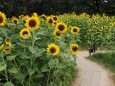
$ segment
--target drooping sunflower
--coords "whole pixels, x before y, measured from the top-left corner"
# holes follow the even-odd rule
[[[20,37],[23,39],[28,39],[31,35],[31,33],[29,29],[25,28],[21,30],[20,33]]]
[[[52,54],[54,56],[58,55],[60,51],[60,47],[57,45],[53,43],[52,43],[48,45],[47,52]]]
[[[18,18],[13,17],[12,19],[12,23],[17,24],[18,24]]]
[[[60,38],[61,36],[61,35],[60,31],[56,30],[52,33],[57,37],[55,38]]]
[[[73,53],[71,54],[75,54],[74,55],[78,53],[78,45],[76,44],[71,44],[70,47],[70,51]]]
[[[59,32],[63,33],[67,31],[67,26],[63,23],[57,23],[56,26],[56,30],[61,31]]]
[[[81,30],[79,28],[74,26],[75,27],[71,27],[71,33],[75,35],[76,34]]]
[[[30,17],[26,20],[25,26],[29,29],[32,30],[37,30],[39,28],[40,22],[40,21],[38,17],[32,17],[34,16]]]
[[[0,26],[4,26],[6,23],[7,19],[5,14],[1,12],[0,13]]]
[[[53,24],[53,22],[54,22],[52,17],[50,16],[51,17],[47,17],[47,23],[49,24]]]

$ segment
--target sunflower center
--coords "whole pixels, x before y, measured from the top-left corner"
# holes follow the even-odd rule
[[[58,36],[60,36],[61,35],[59,31],[57,31],[56,34]]]
[[[23,35],[28,35],[28,33],[29,32],[25,31],[24,30]]]
[[[40,17],[44,20],[46,20],[46,17],[44,16]]]
[[[57,18],[57,17],[53,17],[53,18],[56,22]]]
[[[31,27],[35,27],[36,25],[36,21],[33,19],[32,18],[29,22],[29,26]]]
[[[49,23],[53,23],[53,20],[51,19],[49,19]]]
[[[56,51],[56,50],[53,46],[50,50],[51,53],[55,53]]]
[[[75,46],[73,47],[72,48],[73,51],[77,51],[79,49]]]
[[[77,29],[75,28],[74,27],[73,32],[77,32]]]
[[[4,22],[3,21],[3,17],[1,15],[0,17],[0,23]]]
[[[12,21],[16,24],[17,24],[17,20]]]
[[[65,25],[59,25],[58,28],[60,31],[63,31],[65,27],[63,26]]]

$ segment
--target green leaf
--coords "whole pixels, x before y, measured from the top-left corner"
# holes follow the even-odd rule
[[[50,70],[48,70],[48,65],[44,65],[41,69],[42,72],[46,72]]]
[[[35,70],[30,68],[29,67],[28,72],[30,75],[31,75],[35,73]]]
[[[14,76],[17,80],[21,80],[24,79],[24,74],[20,73],[16,73]]]
[[[7,66],[4,62],[0,62],[0,71],[1,71],[5,70]]]
[[[7,82],[3,85],[6,86],[14,86],[13,83],[9,82]]]
[[[13,67],[7,71],[11,72],[9,73],[17,73],[18,71],[16,67]]]
[[[34,48],[31,46],[29,46],[29,49],[31,53],[35,53],[36,52]]]
[[[8,56],[6,57],[8,61],[14,60],[16,56],[16,55],[12,56]]]

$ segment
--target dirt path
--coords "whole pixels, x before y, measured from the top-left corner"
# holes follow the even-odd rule
[[[112,81],[109,77],[109,72],[106,70],[101,66],[93,62],[86,59],[87,58],[84,58],[88,56],[88,52],[86,51],[83,51],[79,52],[77,60],[77,62],[79,70],[79,74],[78,79],[75,80],[72,86],[115,86]]]

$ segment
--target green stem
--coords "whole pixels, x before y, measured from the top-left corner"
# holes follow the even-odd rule
[[[8,78],[7,69],[5,69],[5,77],[8,82]],[[3,61],[5,65],[5,61],[3,57]]]
[[[50,70],[49,72],[47,82],[47,86],[49,85],[50,74]]]

